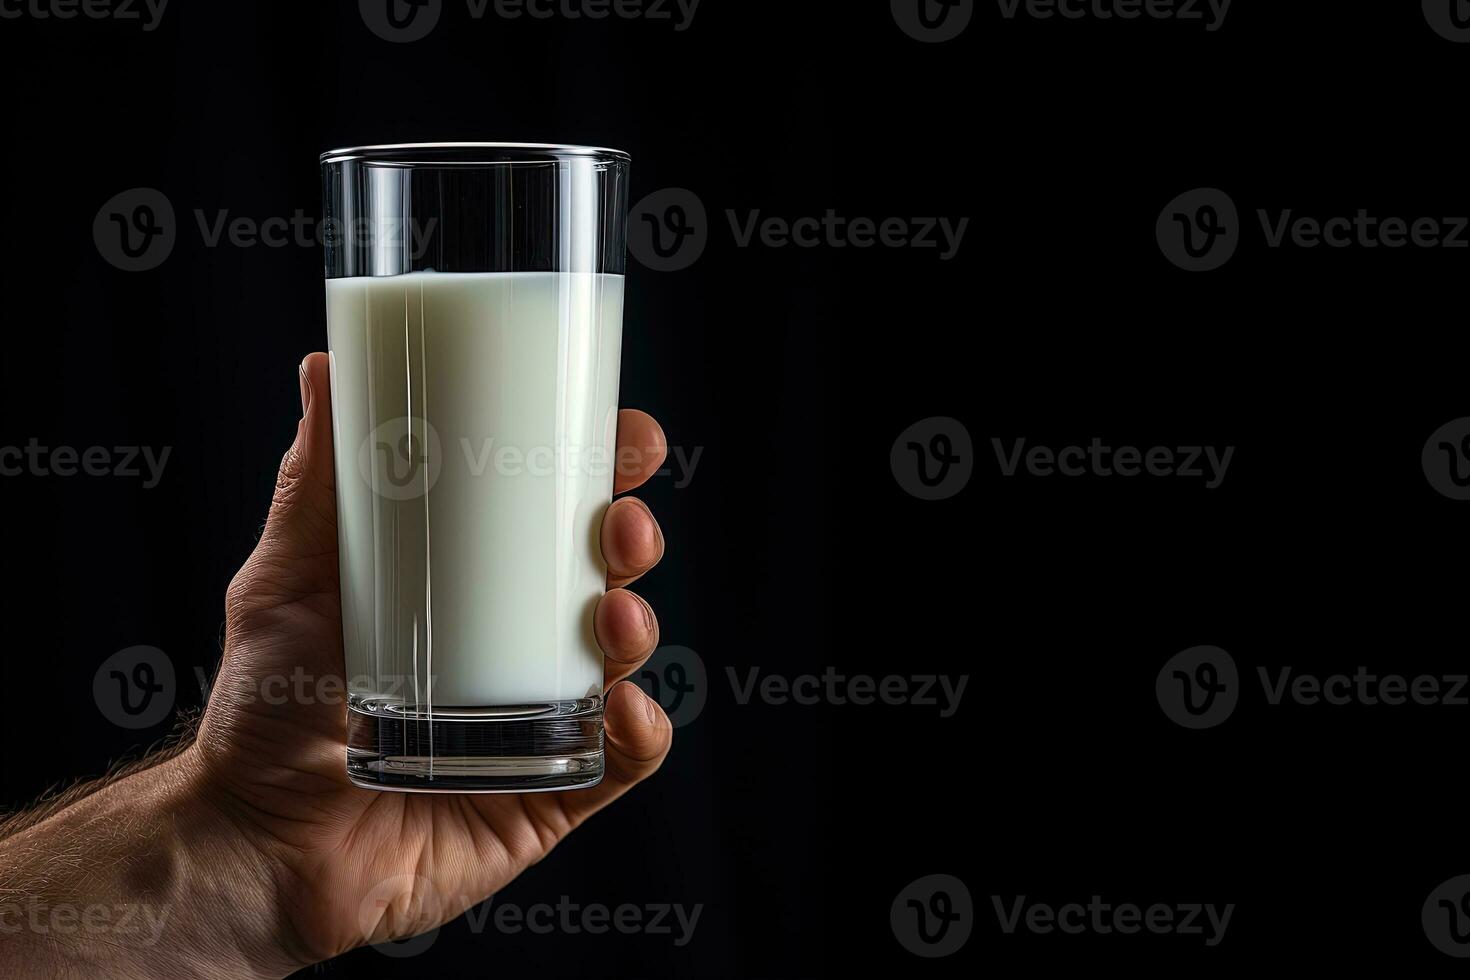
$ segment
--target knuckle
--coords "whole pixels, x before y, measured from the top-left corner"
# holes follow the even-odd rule
[[[288,507],[295,498],[299,496],[305,471],[304,462],[298,440],[285,453],[279,468],[272,497],[272,510]]]

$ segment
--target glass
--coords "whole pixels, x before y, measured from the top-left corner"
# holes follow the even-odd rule
[[[615,459],[629,157],[620,151],[576,146],[475,143],[361,147],[322,154],[327,317],[330,347],[343,638],[348,681],[348,774],[356,785],[385,790],[473,792],[556,790],[594,785],[603,774],[603,663],[591,622],[607,578],[598,540],[602,516],[611,500]]]

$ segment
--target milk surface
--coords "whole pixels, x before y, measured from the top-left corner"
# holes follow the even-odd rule
[[[591,697],[602,692],[602,656],[592,633],[593,610],[606,585],[598,533],[614,484],[623,276],[586,273],[427,273],[327,280],[326,293],[331,360],[343,632],[349,688],[355,696],[438,712],[461,706],[506,706]]]

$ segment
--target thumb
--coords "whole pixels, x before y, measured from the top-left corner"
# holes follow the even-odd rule
[[[320,597],[335,603],[337,596],[337,535],[328,356],[321,352],[310,354],[299,366],[302,413],[294,440],[281,461],[266,524],[254,551],[231,584],[229,598],[232,620],[295,602]]]

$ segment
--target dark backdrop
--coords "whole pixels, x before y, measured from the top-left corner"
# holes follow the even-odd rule
[[[707,674],[705,710],[679,730],[666,768],[495,898],[498,903],[703,904],[695,936],[477,933],[462,920],[411,959],[364,949],[319,969],[325,976],[828,976],[859,968],[927,975],[1104,964],[1222,974],[1257,964],[1453,969],[1420,921],[1433,889],[1470,868],[1456,835],[1466,706],[1268,703],[1257,670],[1442,677],[1464,671],[1463,500],[1420,452],[1440,426],[1468,415],[1462,247],[1270,247],[1258,216],[1453,218],[1469,212],[1458,129],[1470,48],[1440,35],[1446,4],[1234,3],[1217,31],[1198,19],[1048,19],[983,1],[953,40],[924,42],[904,3],[701,3],[683,31],[671,19],[474,18],[452,0],[427,38],[403,44],[374,35],[354,3],[173,3],[152,31],[124,20],[0,19],[4,120],[6,445],[170,447],[164,478],[6,476],[8,563],[4,803],[21,806],[54,781],[91,773],[169,729],[123,730],[102,715],[91,682],[102,660],[134,644],[159,647],[178,671],[176,708],[196,707],[219,655],[223,588],[252,545],[299,408],[295,364],[325,342],[318,248],[208,245],[194,215],[264,218],[319,214],[318,153],[345,144],[423,140],[521,140],[612,145],[633,154],[633,198],[685,187],[705,206],[707,248],[675,272],[630,262],[621,403],[649,410],[698,465],[684,487],[670,474],[642,491],[666,530],[669,556],[638,588],[659,611],[664,642],[696,650]],[[1090,902],[1235,905],[1225,936],[1005,933],[994,904]],[[1225,478],[1003,475],[994,447],[1085,445],[1095,437],[1112,446],[1236,447]],[[958,712],[918,705],[738,703],[726,669],[796,675],[968,676]],[[740,245],[726,216],[824,217],[969,220],[960,248]],[[1172,722],[1154,684],[1169,658],[1200,644],[1227,650],[1238,671],[1234,713],[1199,731]],[[152,270],[119,270],[95,244],[92,223],[114,194],[157,188],[175,209],[173,250]],[[967,885],[969,942],[944,958],[914,957],[889,909],[910,882],[939,873]],[[1219,188],[1237,209],[1222,241],[1239,247],[1217,270],[1187,272],[1169,261],[1174,212],[1205,221],[1197,201],[1165,206],[1193,188]],[[915,497],[907,427],[937,417],[972,477],[942,501]]]

